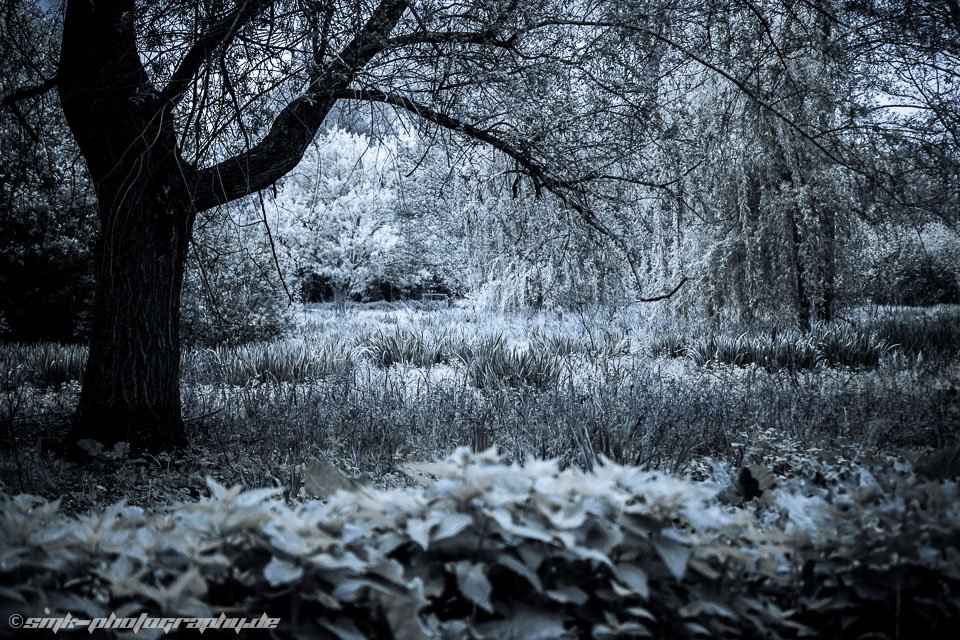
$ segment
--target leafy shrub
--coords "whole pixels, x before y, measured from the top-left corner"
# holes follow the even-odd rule
[[[219,212],[209,219],[198,221],[188,260],[181,307],[181,334],[185,345],[199,346],[234,345],[271,340],[281,337],[292,327],[296,308],[280,278],[292,279],[293,266],[282,261],[278,270],[264,227],[252,213],[238,209]]]
[[[524,467],[502,465],[495,454],[458,451],[443,462],[415,465],[407,470],[424,485],[418,488],[379,490],[366,487],[320,463],[307,471],[306,486],[327,500],[290,505],[277,499],[280,489],[230,490],[208,479],[211,497],[154,515],[120,503],[98,513],[72,518],[59,514],[58,505],[26,494],[0,501],[0,533],[7,549],[0,571],[2,614],[107,616],[113,610],[128,615],[211,616],[238,606],[282,619],[279,637],[508,638],[643,637],[864,637],[868,636],[947,637],[960,613],[957,541],[960,537],[960,495],[956,481],[916,477],[902,461],[866,467],[810,461],[810,476],[781,478],[745,507],[722,504],[720,487],[607,463],[592,474],[558,468],[554,461],[531,461]]]
[[[922,229],[901,230],[894,239],[885,241],[886,246],[879,250],[873,264],[868,268],[867,283],[869,293],[875,303],[889,305],[928,306],[960,303],[960,241],[955,232],[941,225],[930,225]]]
[[[884,340],[894,345],[898,351],[914,358],[921,354],[927,359],[952,358],[960,356],[960,312],[943,310],[932,314],[887,317],[877,322],[876,332]]]
[[[65,202],[55,202],[50,205],[0,213],[0,227],[5,231],[0,236],[0,315],[6,319],[6,326],[0,337],[18,341],[55,341],[66,342],[82,340],[87,334],[90,313],[93,305],[95,264],[93,254],[94,237],[97,231],[97,215],[87,207],[77,207]]]

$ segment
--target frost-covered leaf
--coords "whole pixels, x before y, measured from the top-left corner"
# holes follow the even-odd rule
[[[434,541],[439,541],[456,536],[468,527],[472,525],[474,521],[472,517],[468,515],[459,513],[451,513],[443,516],[430,538]]]
[[[589,598],[588,594],[582,590],[572,585],[565,585],[546,591],[546,595],[552,600],[561,603],[567,603],[577,605],[583,605]]]
[[[339,490],[350,491],[358,489],[364,486],[361,481],[347,476],[329,461],[321,460],[311,465],[304,473],[304,487],[310,495],[323,498],[330,496]]]
[[[506,567],[519,576],[524,578],[535,588],[538,593],[543,592],[543,586],[539,576],[526,565],[518,560],[508,553],[505,552],[498,555],[496,560],[497,564]]]
[[[406,531],[410,538],[415,542],[424,550],[429,549],[430,537],[430,529],[436,524],[433,520],[429,521],[419,518],[410,518],[406,524]]]
[[[682,580],[686,570],[688,560],[690,556],[690,548],[684,544],[669,538],[659,536],[653,540],[653,546],[670,572],[678,581]]]
[[[283,586],[297,581],[304,575],[304,569],[285,560],[274,557],[270,561],[264,568],[263,572],[264,577],[271,586],[276,587]]]
[[[455,570],[458,586],[462,594],[472,603],[489,612],[493,612],[493,606],[490,599],[492,588],[485,574],[483,565],[472,563],[468,561],[460,561],[455,564]]]
[[[310,562],[316,567],[321,569],[330,571],[341,570],[348,570],[357,573],[363,573],[368,565],[362,560],[350,551],[340,553],[323,553],[314,555],[310,557]]]
[[[490,510],[488,513],[504,532],[525,538],[547,542],[552,541],[553,537],[546,529],[538,525],[518,524],[514,522],[512,514],[505,509],[499,508]]]
[[[649,598],[650,593],[647,574],[642,568],[634,564],[622,563],[616,565],[614,569],[614,574],[617,579],[635,593],[645,599]]]

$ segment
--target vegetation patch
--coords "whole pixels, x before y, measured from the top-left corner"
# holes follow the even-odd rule
[[[306,486],[322,499],[291,504],[278,499],[279,489],[231,490],[208,479],[210,497],[181,504],[157,515],[119,503],[97,513],[72,518],[61,514],[57,503],[26,495],[2,499],[0,530],[7,546],[0,575],[4,608],[25,616],[110,615],[215,616],[243,601],[245,610],[281,618],[280,637],[508,638],[651,637],[863,637],[897,630],[906,637],[946,633],[960,614],[960,513],[956,463],[931,467],[931,456],[912,463],[891,458],[866,465],[810,459],[796,476],[768,476],[750,501],[726,495],[724,470],[703,483],[607,462],[591,473],[558,467],[555,461],[531,460],[524,466],[506,465],[491,451],[477,455],[460,449],[444,461],[407,467],[419,487],[390,490],[368,488],[321,462],[306,472]]]
[[[714,365],[726,365],[744,367],[755,365],[771,371],[813,369],[820,367],[837,367],[866,368],[879,366],[883,358],[891,354],[897,346],[883,338],[878,331],[849,326],[819,324],[809,332],[790,330],[779,332],[710,333],[689,339],[678,333],[668,333],[651,340],[649,348],[651,355],[675,358],[686,357],[699,367]]]

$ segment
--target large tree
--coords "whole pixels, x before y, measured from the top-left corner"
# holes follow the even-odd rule
[[[180,400],[180,299],[189,240],[197,213],[270,187],[295,167],[337,101],[365,101],[406,110],[429,122],[490,145],[509,156],[535,185],[558,195],[596,227],[603,228],[585,200],[582,175],[569,176],[550,166],[549,157],[565,154],[592,167],[607,151],[595,133],[616,123],[622,133],[628,122],[639,121],[650,86],[608,81],[600,57],[630,55],[632,68],[643,71],[643,49],[623,48],[612,22],[624,19],[647,25],[647,15],[617,15],[593,5],[556,6],[519,1],[486,2],[259,0],[138,3],[133,0],[67,0],[63,20],[59,64],[55,75],[42,85],[7,96],[7,105],[42,89],[55,86],[68,124],[85,160],[97,196],[101,230],[98,246],[97,288],[88,363],[68,445],[86,437],[107,444],[124,440],[141,449],[161,449],[186,443]],[[604,162],[611,175],[623,169]]]

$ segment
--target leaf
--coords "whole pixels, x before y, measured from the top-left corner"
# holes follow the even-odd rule
[[[365,640],[366,636],[358,630],[352,621],[347,618],[338,618],[333,621],[318,619],[317,623],[341,640]]]
[[[271,586],[276,587],[286,585],[299,580],[304,574],[303,568],[281,559],[273,557],[270,561],[264,568],[263,572],[264,577]]]
[[[589,598],[588,594],[582,590],[572,585],[565,585],[552,590],[548,590],[546,594],[550,599],[560,603],[567,603],[579,606],[587,602]]]
[[[493,607],[490,599],[492,588],[484,572],[483,565],[466,561],[456,562],[455,569],[459,590],[470,601],[488,612],[493,613]]]
[[[497,508],[488,512],[490,516],[500,527],[503,531],[520,537],[546,542],[552,542],[553,536],[542,527],[533,527],[514,523],[512,514],[508,511],[502,508]]]
[[[658,537],[653,540],[653,546],[665,564],[672,575],[679,581],[681,581],[685,573],[688,560],[690,556],[690,548],[678,542],[668,538]]]
[[[436,523],[432,521],[428,521],[418,518],[410,518],[406,524],[406,531],[410,538],[420,546],[424,550],[428,550],[430,539],[429,531]]]
[[[337,553],[339,554],[323,553],[317,554],[310,557],[311,563],[322,570],[330,571],[349,570],[355,573],[364,573],[368,564],[351,552]]]
[[[77,441],[77,446],[86,452],[92,458],[105,462],[116,462],[125,459],[129,452],[129,443],[123,441],[115,443],[111,450],[105,451],[102,444],[98,441],[90,439],[81,439]]]
[[[473,524],[473,519],[470,515],[455,513],[451,513],[445,515],[432,535],[432,541],[438,541],[453,537],[460,533],[469,526]]]
[[[619,564],[614,567],[614,574],[617,579],[635,593],[644,599],[648,599],[650,594],[647,574],[636,564]]]
[[[757,482],[761,493],[773,488],[776,484],[776,478],[770,471],[766,465],[760,464],[753,464],[748,467],[753,477]]]
[[[96,457],[102,453],[103,449],[103,445],[98,441],[90,439],[81,439],[77,441],[77,446],[80,448],[92,457]]]
[[[526,565],[507,553],[505,552],[499,555],[496,560],[497,564],[501,565],[527,580],[536,590],[539,594],[543,592],[543,586],[537,574]]]

